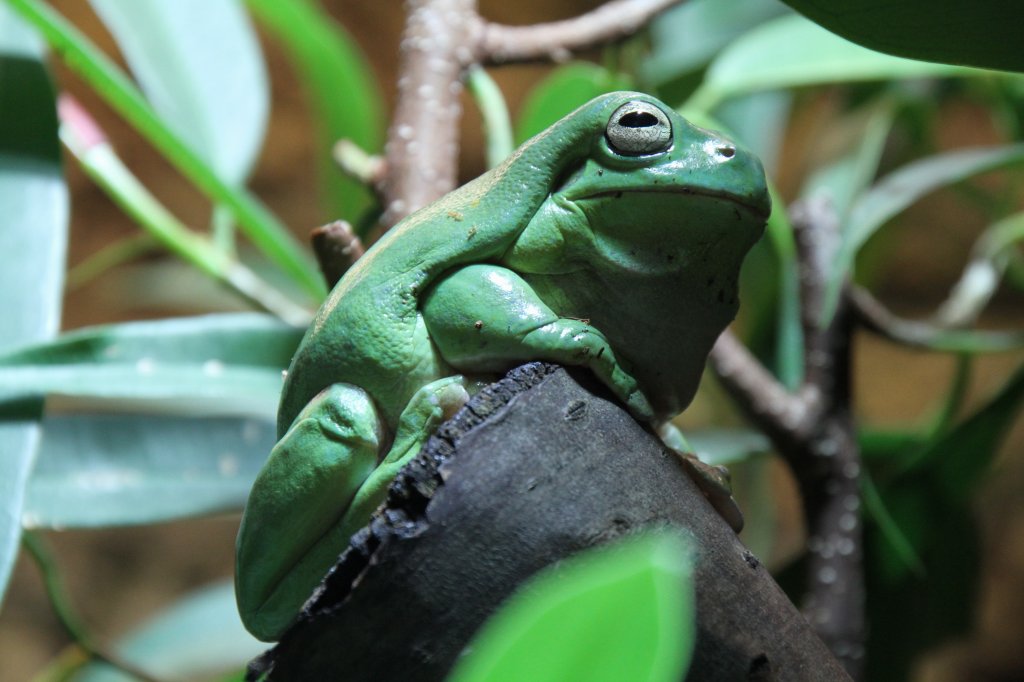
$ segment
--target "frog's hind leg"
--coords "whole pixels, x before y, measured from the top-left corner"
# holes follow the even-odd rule
[[[236,543],[236,592],[240,614],[247,628],[260,639],[273,640],[287,627],[348,542],[348,535],[337,530],[358,491],[376,466],[385,435],[375,406],[366,391],[348,384],[335,384],[322,391],[301,411],[286,434],[279,440],[253,484]]]
[[[236,587],[239,609],[246,627],[260,639],[274,640],[285,630],[349,542],[349,537],[367,523],[372,513],[383,500],[389,484],[402,466],[414,457],[439,424],[469,399],[459,375],[434,381],[417,391],[400,417],[391,449],[378,465],[383,435],[375,406],[363,389],[339,383],[326,389],[307,405],[275,448],[253,486],[237,541]]]

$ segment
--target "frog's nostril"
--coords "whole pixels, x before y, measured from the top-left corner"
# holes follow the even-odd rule
[[[652,113],[641,111],[635,111],[624,114],[619,120],[619,125],[630,128],[643,128],[659,125],[659,120]]]
[[[735,155],[736,151],[735,147],[728,145],[719,145],[716,150],[718,154],[722,157],[727,159],[731,158]]]

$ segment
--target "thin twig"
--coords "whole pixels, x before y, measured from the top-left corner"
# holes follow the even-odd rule
[[[364,184],[379,193],[381,184],[386,176],[386,164],[383,157],[368,153],[351,140],[344,138],[337,141],[332,150],[332,158],[341,171],[353,179]]]
[[[365,249],[360,239],[347,221],[337,220],[333,222],[314,229],[311,234],[311,241],[313,249],[328,287],[332,289],[345,273],[364,253]]]
[[[797,394],[791,393],[764,367],[731,331],[726,330],[718,339],[709,357],[710,362],[720,381],[733,398],[744,410],[750,420],[774,442],[797,442],[806,430],[806,425],[816,416],[810,414],[807,401]]]
[[[865,288],[854,285],[849,292],[850,302],[859,321],[864,328],[892,342],[911,347],[931,350],[953,352],[996,352],[1024,347],[1024,333],[1017,331],[996,331],[949,329],[927,322],[902,318],[891,311]]]

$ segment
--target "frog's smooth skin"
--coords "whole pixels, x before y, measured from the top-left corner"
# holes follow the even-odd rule
[[[479,379],[532,359],[587,366],[640,420],[659,424],[681,411],[692,399],[712,344],[737,311],[737,279],[742,259],[762,233],[770,207],[762,166],[754,156],[714,133],[693,126],[658,100],[640,93],[617,92],[594,99],[527,142],[498,167],[405,219],[373,246],[338,283],[314,319],[289,368],[279,409],[279,440],[252,489],[237,541],[236,592],[243,623],[259,638],[273,641],[291,622],[354,533],[368,521],[398,470],[413,457],[440,422],[467,399],[467,377]]]

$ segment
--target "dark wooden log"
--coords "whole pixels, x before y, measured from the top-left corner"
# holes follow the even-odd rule
[[[674,524],[694,537],[697,554],[694,576],[697,596],[698,641],[688,680],[844,680],[846,674],[765,570],[702,496],[675,456],[622,409],[585,373],[531,362],[486,389],[442,428],[415,461],[405,468],[369,526],[358,534],[298,621],[275,648],[253,663],[251,673],[269,672],[269,680],[441,681],[478,627],[522,581],[544,567],[578,551],[647,527]]]

